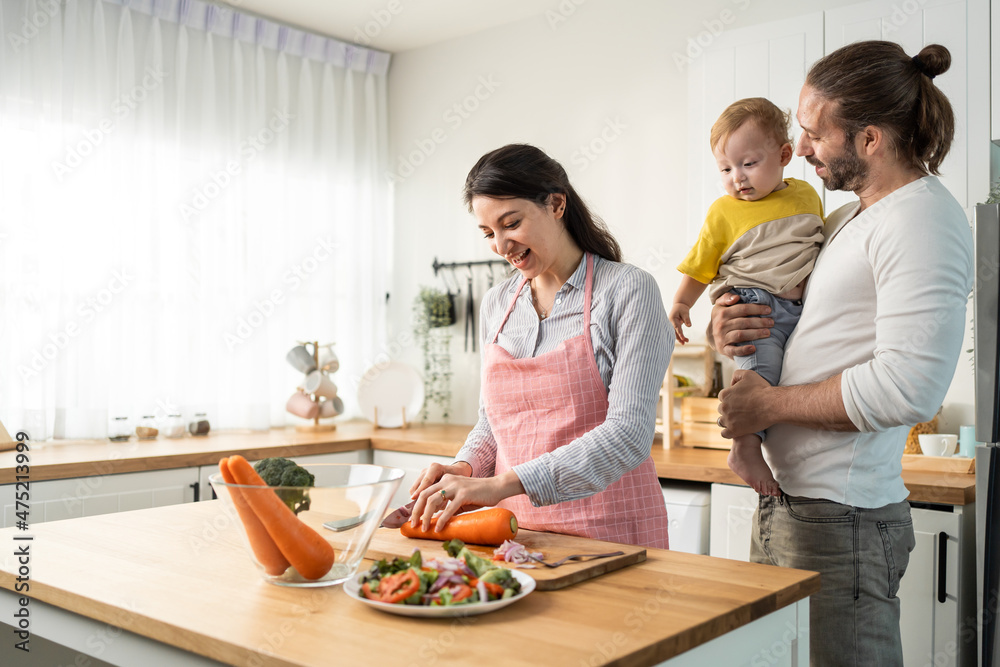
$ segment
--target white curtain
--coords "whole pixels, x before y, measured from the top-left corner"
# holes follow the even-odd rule
[[[10,429],[29,428],[34,439],[104,437],[114,416],[162,418],[175,410],[187,418],[206,411],[213,428],[266,428],[295,422],[283,406],[303,377],[285,362],[284,355],[299,340],[333,341],[342,366],[333,377],[350,413],[356,413],[355,384],[383,344],[384,303],[391,259],[389,190],[385,179],[387,144],[386,78],[389,56],[193,0],[5,0],[0,5],[0,254],[0,417]]]

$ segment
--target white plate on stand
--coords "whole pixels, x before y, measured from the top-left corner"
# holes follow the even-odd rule
[[[392,362],[384,366],[373,366],[363,375],[358,390],[358,401],[364,415],[369,421],[376,422],[377,409],[377,427],[388,428],[398,428],[404,426],[404,413],[407,424],[415,421],[424,405],[424,381],[413,367],[399,362]]]

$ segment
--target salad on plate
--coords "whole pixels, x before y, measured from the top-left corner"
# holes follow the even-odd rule
[[[521,593],[521,582],[508,569],[500,567],[470,551],[461,540],[450,540],[443,545],[449,557],[424,560],[420,551],[416,549],[409,559],[378,560],[361,579],[359,594],[366,599],[385,603],[433,607],[446,607],[509,599]]]

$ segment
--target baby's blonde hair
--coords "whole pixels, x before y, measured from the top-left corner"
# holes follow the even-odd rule
[[[789,134],[790,113],[782,110],[765,98],[757,97],[741,99],[729,105],[723,112],[712,127],[710,137],[710,147],[714,151],[717,146],[724,147],[730,136],[747,122],[752,120],[766,134],[777,142],[778,146],[791,142]]]

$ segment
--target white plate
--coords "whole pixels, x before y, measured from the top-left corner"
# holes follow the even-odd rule
[[[386,428],[402,427],[404,410],[406,421],[410,423],[416,420],[424,403],[424,385],[422,379],[415,369],[408,365],[397,362],[392,362],[383,367],[376,366],[369,369],[362,377],[358,390],[358,400],[363,413],[369,421],[375,422],[375,413],[376,407],[378,412],[378,426]]]
[[[522,599],[533,591],[536,585],[534,579],[525,573],[515,570],[511,570],[512,575],[521,583],[521,592],[509,598],[487,602],[480,602],[463,605],[445,606],[438,607],[398,604],[393,604],[371,600],[363,597],[360,592],[361,580],[367,572],[344,582],[343,587],[346,594],[353,599],[368,605],[377,610],[404,616],[428,618],[439,618],[477,615],[496,611]]]

